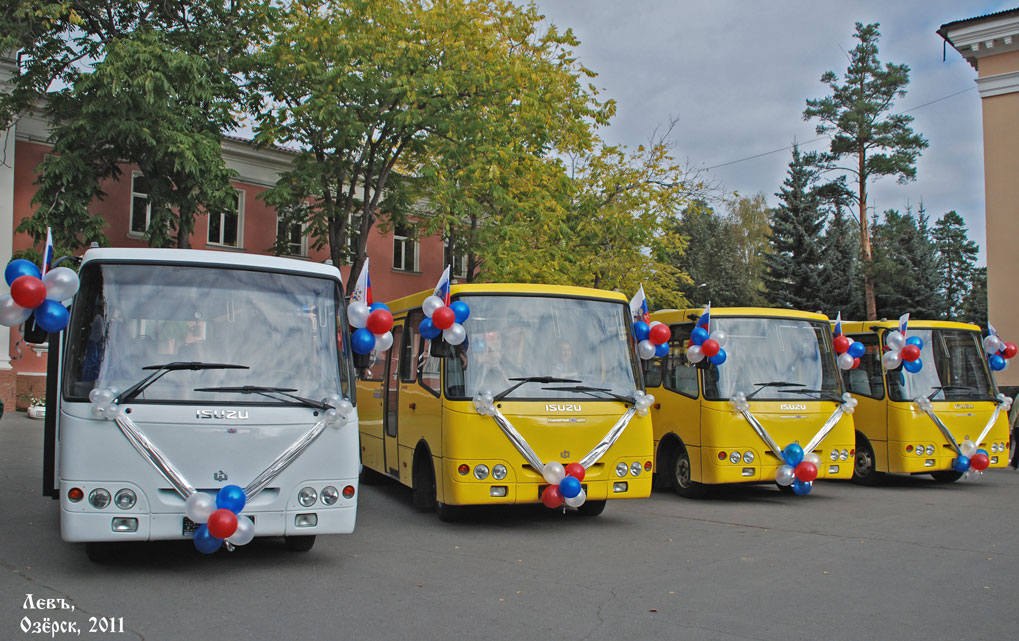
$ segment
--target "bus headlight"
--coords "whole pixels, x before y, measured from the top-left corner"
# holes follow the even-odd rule
[[[830,458],[833,462],[839,460],[839,450],[837,449],[833,449],[830,454]]]
[[[479,464],[474,467],[473,473],[475,478],[479,480],[483,480],[488,477],[489,473],[489,469],[487,465]]]
[[[743,461],[748,464],[752,463],[755,459],[755,455],[752,451],[748,451],[743,454]]]
[[[131,509],[136,503],[137,498],[133,491],[125,488],[118,491],[114,496],[114,500],[117,507],[123,510]]]
[[[618,477],[625,477],[628,472],[628,466],[625,462],[621,462],[617,464],[616,473]]]
[[[300,504],[305,507],[309,507],[313,505],[317,499],[317,493],[312,487],[305,487],[300,490],[298,498]]]
[[[850,453],[847,449],[842,449],[840,455],[840,460],[844,461],[846,460],[850,457]]]
[[[634,461],[630,466],[630,474],[634,476],[639,476],[642,470],[642,466],[640,462]]]
[[[741,457],[740,452],[734,451],[730,454],[729,459],[731,463],[736,464],[741,461]]]
[[[997,453],[998,449],[998,444],[996,443],[992,443],[991,448],[991,452],[993,453]]]
[[[924,455],[925,449],[924,445],[922,444],[921,444],[916,447],[916,454],[922,456]]]
[[[926,446],[926,455],[928,456],[932,456],[935,450],[934,445],[930,444]]]
[[[498,464],[492,467],[492,475],[493,479],[498,480],[502,480],[506,478],[508,471],[506,467],[502,464]]]
[[[111,501],[110,493],[106,489],[98,488],[91,491],[88,498],[90,505],[97,509],[103,509],[109,505]]]
[[[338,500],[339,496],[339,492],[337,488],[333,486],[325,486],[321,492],[321,499],[322,503],[328,506],[334,505]]]

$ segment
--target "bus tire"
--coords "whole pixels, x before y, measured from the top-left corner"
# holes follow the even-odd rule
[[[437,490],[434,471],[429,457],[426,450],[419,450],[415,457],[412,475],[412,502],[415,509],[421,512],[429,512],[435,510],[437,506],[436,495]]]
[[[672,486],[675,493],[681,497],[695,499],[705,497],[708,488],[703,484],[692,481],[692,467],[688,452],[684,446],[681,445],[675,449],[669,468],[671,475]]]
[[[578,513],[583,516],[592,517],[600,515],[604,511],[606,504],[606,500],[598,500],[594,501],[586,501],[577,508]]]
[[[867,439],[857,432],[856,445],[856,452],[854,460],[854,465],[852,481],[858,484],[868,486],[874,486],[879,485],[884,482],[886,474],[876,470],[876,458],[872,447]]]
[[[316,540],[316,535],[300,535],[296,536],[285,536],[284,539],[285,545],[288,550],[298,552],[306,552],[312,549]]]
[[[932,472],[931,475],[936,482],[945,483],[952,483],[957,481],[962,478],[963,474],[954,470],[941,470],[943,471]]]

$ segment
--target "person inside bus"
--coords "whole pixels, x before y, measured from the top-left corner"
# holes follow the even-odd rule
[[[507,371],[500,332],[490,331],[485,334],[483,344],[475,346],[477,353],[473,363],[467,369],[469,380],[473,383],[471,387],[477,392],[488,390],[494,392],[498,392],[510,385],[509,379],[511,375]]]
[[[565,340],[559,343],[558,350],[558,354],[555,365],[556,369],[556,376],[566,378],[577,378],[579,375],[579,369],[577,365],[572,344]]]

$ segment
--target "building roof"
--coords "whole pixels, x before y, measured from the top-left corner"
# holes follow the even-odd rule
[[[960,26],[977,24],[981,22],[1014,15],[1019,15],[1019,8],[1013,8],[979,16],[955,21],[943,24],[936,32],[947,40],[952,41],[943,33]]]
[[[1019,50],[1019,8],[1015,8],[944,24],[936,31],[946,42],[950,44],[977,70],[980,58]]]

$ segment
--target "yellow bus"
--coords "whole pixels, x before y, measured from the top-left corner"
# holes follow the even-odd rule
[[[902,365],[887,371],[882,365],[882,356],[888,348],[888,335],[898,329],[898,321],[842,322],[842,331],[855,341],[863,343],[867,347],[858,368],[844,372],[845,385],[858,401],[856,416],[856,453],[853,480],[870,486],[882,482],[887,474],[931,474],[937,481],[954,482],[964,475],[952,466],[964,452],[968,459],[980,448],[987,451],[989,467],[1005,467],[1008,462],[1009,443],[1008,398],[999,394],[982,349],[980,327],[957,322],[912,320],[908,322],[907,338],[918,337],[922,341],[920,370],[911,374]]]
[[[436,510],[443,521],[457,517],[460,506],[539,503],[550,484],[547,468],[582,463],[583,503],[568,502],[585,516],[599,515],[608,499],[649,497],[652,479],[651,419],[647,414],[652,399],[644,395],[631,330],[628,301],[622,294],[578,287],[512,284],[455,284],[450,287],[451,306],[462,300],[469,305],[470,317],[462,323],[468,339],[454,347],[440,337],[430,341],[422,335],[423,305],[432,292],[423,292],[388,303],[394,319],[392,347],[359,373],[358,399],[364,406],[359,421],[364,482],[390,477],[411,488],[413,505],[423,511]]]
[[[708,327],[701,327],[703,309],[663,310],[651,314],[651,320],[669,324],[672,334],[668,356],[648,362],[644,381],[657,399],[651,412],[654,426],[656,486],[671,487],[680,496],[699,499],[712,484],[777,482],[781,490],[807,494],[813,481],[799,475],[799,465],[804,459],[813,462],[817,478],[847,478],[851,477],[854,436],[851,398],[843,392],[827,316],[784,309],[747,308],[711,308]],[[704,330],[725,349],[725,361],[718,365],[689,353],[690,342],[698,343],[696,329]],[[797,475],[790,479],[790,467]]]

